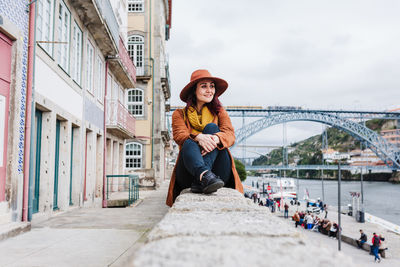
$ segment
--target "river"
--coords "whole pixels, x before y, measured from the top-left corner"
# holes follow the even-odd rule
[[[400,226],[400,184],[393,184],[386,182],[364,182],[364,208],[366,212],[396,224]],[[302,200],[304,196],[305,189],[309,191],[310,198],[315,199],[320,197],[322,201],[322,185],[321,180],[313,180],[299,179],[299,199]],[[361,188],[360,181],[342,181],[341,188],[341,203],[343,207],[351,203],[352,199],[349,192],[360,192]],[[329,181],[324,180],[325,198],[325,204],[337,206],[338,201],[338,182],[329,180]],[[251,186],[253,180],[256,181],[258,177],[248,176],[244,184]]]

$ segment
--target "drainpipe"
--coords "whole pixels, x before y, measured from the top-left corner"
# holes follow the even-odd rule
[[[35,24],[36,20],[35,15],[35,6],[36,8],[35,0],[31,1],[29,4],[29,25],[28,54],[27,78],[26,95],[25,127],[24,146],[24,157],[23,176],[24,174],[23,183],[23,198],[22,217],[22,221],[26,221],[31,220],[31,212],[29,217],[28,214],[28,210],[31,211],[32,209],[28,209],[28,206],[32,207],[32,194],[29,194],[30,188],[32,188],[33,181],[29,178],[33,176],[33,168],[30,168],[30,155],[34,153],[31,150],[31,145],[32,129],[31,125],[34,118],[34,111],[33,113],[34,106],[32,105],[33,99],[34,85],[33,87],[34,79],[34,65],[35,43]]]
[[[105,90],[103,104],[104,102],[104,110],[103,131],[103,197],[102,206],[103,208],[107,208],[106,190],[107,190],[106,185],[106,155],[107,151],[106,142],[106,125],[107,105],[107,97],[108,73],[108,60],[106,60],[105,69]]]
[[[87,201],[86,192],[87,173],[87,154],[88,138],[88,132],[86,128],[85,133],[85,164],[84,171],[85,171],[84,175],[84,179],[83,196],[83,202]]]
[[[151,142],[152,140],[151,147],[151,168],[155,167],[154,166],[154,126],[155,122],[154,121],[155,103],[155,96],[154,77],[154,59],[152,58],[150,58],[152,66],[152,135]]]

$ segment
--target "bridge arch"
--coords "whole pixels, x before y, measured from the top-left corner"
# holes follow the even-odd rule
[[[311,121],[326,124],[344,131],[348,133],[359,140],[364,141],[373,152],[388,165],[392,164],[400,169],[400,150],[375,132],[361,124],[345,119],[335,115],[319,112],[298,112],[294,111],[292,112],[284,112],[268,116],[248,124],[235,131],[236,137],[236,141],[235,145],[240,143],[246,139],[262,130],[271,126],[287,122],[298,121]]]

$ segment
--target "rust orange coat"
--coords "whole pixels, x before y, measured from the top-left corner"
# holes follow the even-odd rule
[[[235,166],[233,158],[228,148],[234,144],[235,140],[234,129],[231,122],[230,118],[227,112],[222,108],[218,115],[215,117],[213,122],[219,126],[220,132],[216,133],[220,139],[221,143],[217,148],[221,150],[226,148],[231,159],[232,172],[234,180],[233,184],[229,186],[243,193],[243,186],[240,179]],[[187,118],[184,114],[184,109],[178,109],[174,111],[172,116],[173,136],[174,141],[179,145],[179,149],[181,150],[183,143],[189,138],[193,139],[196,135],[191,134],[191,126]],[[175,184],[176,172],[177,165],[181,152],[180,150],[171,178],[166,202],[167,206],[171,206],[182,189]]]

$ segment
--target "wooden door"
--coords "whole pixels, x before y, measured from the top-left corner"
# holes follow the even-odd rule
[[[12,41],[5,35],[0,32],[0,99],[0,202],[5,200],[5,190],[7,153],[8,131],[9,109],[9,96],[10,92],[11,72],[11,59]]]

